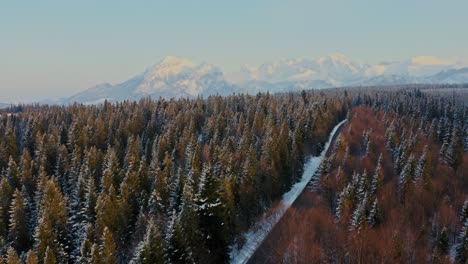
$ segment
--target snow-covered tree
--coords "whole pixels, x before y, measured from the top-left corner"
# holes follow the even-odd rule
[[[355,230],[360,231],[364,224],[365,224],[366,218],[366,209],[367,199],[367,195],[365,195],[364,199],[358,205],[353,212],[351,218],[350,227],[350,231],[354,231]]]
[[[104,263],[111,264],[116,264],[117,262],[117,254],[116,247],[112,234],[109,229],[105,226],[103,233],[102,240],[102,244],[100,249],[103,260]]]
[[[463,224],[462,228],[460,232],[457,240],[456,251],[456,260],[460,262],[461,263],[465,263],[468,257],[468,218]]]
[[[143,240],[138,245],[131,263],[140,264],[161,264],[165,263],[164,251],[164,247],[163,240],[155,224],[154,220],[150,220],[147,226],[146,233]]]
[[[6,264],[21,264],[21,261],[18,255],[13,247],[10,247],[7,252]]]
[[[29,213],[30,208],[24,194],[18,190],[16,190],[13,195],[13,199],[10,208],[10,212],[9,236],[12,241],[15,248],[18,252],[23,252],[30,248],[31,244],[31,237]]]

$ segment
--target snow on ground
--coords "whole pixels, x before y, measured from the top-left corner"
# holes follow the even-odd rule
[[[246,242],[240,249],[234,244],[230,253],[230,263],[235,264],[241,264],[246,263],[261,244],[268,234],[279,221],[287,210],[293,203],[311,180],[325,156],[333,138],[339,127],[348,120],[344,120],[337,124],[330,134],[328,141],[319,156],[315,157],[311,157],[304,167],[304,172],[301,180],[292,186],[291,190],[284,194],[278,208],[275,208],[274,212],[265,219],[262,219],[253,226],[244,236]]]

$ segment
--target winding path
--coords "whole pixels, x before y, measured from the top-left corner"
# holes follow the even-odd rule
[[[242,264],[247,263],[257,250],[274,227],[281,219],[284,214],[291,206],[297,198],[303,191],[307,185],[313,178],[320,164],[324,158],[332,141],[335,137],[335,135],[339,129],[347,120],[345,119],[335,126],[329,136],[328,140],[319,156],[311,157],[304,167],[304,172],[301,180],[292,186],[291,190],[284,194],[280,203],[277,207],[273,209],[273,213],[258,222],[246,233],[244,235],[246,242],[240,249],[236,249],[234,245],[230,255],[230,262],[233,264]]]

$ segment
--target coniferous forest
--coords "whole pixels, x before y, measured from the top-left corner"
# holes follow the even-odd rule
[[[243,243],[242,234],[301,178],[307,158],[320,152],[334,126],[344,119],[348,119],[320,168],[320,180],[311,198],[313,206],[285,215],[291,218],[288,235],[277,237],[275,255],[282,263],[401,263],[430,262],[434,263],[465,262],[468,257],[468,107],[462,102],[412,87],[397,88],[337,89],[278,94],[215,96],[195,99],[159,100],[143,99],[138,102],[105,103],[98,105],[77,104],[66,106],[18,105],[0,115],[0,249],[5,263],[228,263],[231,246]]]
[[[370,96],[357,96],[345,124],[319,169],[320,180],[298,198],[296,205],[291,208],[252,259],[251,263],[464,263],[468,260],[468,114],[466,105],[457,101],[453,95],[448,98],[427,96],[425,92],[410,89]]]
[[[254,220],[301,176],[305,158],[320,149],[334,125],[346,116],[349,100],[342,96],[335,97],[305,92],[298,94],[215,97],[192,100],[145,100],[95,106],[74,105],[70,106],[19,106],[10,114],[3,114],[0,124],[0,166],[2,173],[0,185],[0,233],[2,253],[10,264],[19,258],[31,263],[129,263],[222,263],[228,261],[228,247],[240,233],[248,228]]]

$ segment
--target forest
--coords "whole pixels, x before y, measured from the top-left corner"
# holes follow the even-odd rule
[[[240,239],[240,234],[251,226],[255,219],[296,182],[301,175],[305,159],[310,155],[320,151],[334,125],[345,118],[351,105],[351,97],[345,92],[330,92],[304,91],[300,93],[219,96],[195,99],[163,100],[142,99],[138,102],[104,103],[100,105],[87,105],[76,104],[68,106],[24,105],[13,107],[1,114],[0,125],[0,214],[0,252],[5,263],[228,263],[230,246]]]
[[[409,89],[396,92],[383,92],[369,96],[365,95],[355,98],[347,122],[319,169],[320,179],[316,186],[302,195],[267,240],[251,262],[276,263],[467,263],[468,252],[468,107],[452,97],[436,97],[416,89]]]
[[[308,206],[288,211],[286,217],[291,218],[274,244],[273,263],[412,263],[429,262],[436,263],[465,262],[468,257],[468,203],[467,199],[468,133],[468,109],[464,103],[411,87],[389,89],[336,89],[279,94],[236,95],[191,99],[146,99],[96,105],[73,104],[68,106],[20,105],[2,112],[0,120],[0,250],[2,263],[227,263],[232,246],[244,244],[242,234],[287,191],[300,179],[307,158],[321,151],[333,127],[344,119],[348,120],[319,169],[318,187],[308,194]]]

